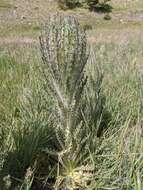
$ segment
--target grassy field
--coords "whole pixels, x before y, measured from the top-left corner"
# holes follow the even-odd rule
[[[1,10],[4,9],[9,9],[13,8],[13,6],[10,2],[9,4],[9,1],[1,0],[0,4],[0,8]]]
[[[83,119],[81,123],[77,125],[77,129],[71,132],[73,147],[68,150],[62,147],[66,137],[66,129],[58,130],[58,126],[62,123],[58,122],[59,115],[56,115],[58,108],[54,101],[54,97],[51,90],[50,92],[48,76],[45,81],[45,73],[43,73],[43,66],[38,38],[40,31],[40,26],[42,19],[46,20],[48,13],[58,10],[56,3],[48,1],[18,1],[20,0],[10,1],[0,0],[0,20],[1,24],[0,29],[0,189],[5,190],[96,190],[143,190],[143,120],[142,116],[143,112],[143,64],[143,28],[142,19],[143,4],[142,0],[134,1],[115,0],[110,2],[114,9],[110,14],[112,19],[108,21],[103,20],[104,14],[95,13],[82,9],[68,10],[65,14],[73,14],[78,18],[82,25],[91,25],[93,28],[87,31],[88,44],[90,52],[87,64],[83,72],[88,76],[88,80],[79,103],[82,107],[81,115]],[[70,94],[66,94],[65,100]]]
[[[93,62],[99,64],[104,75],[102,87],[102,95],[104,98],[105,124],[110,118],[110,121],[101,138],[97,138],[94,133],[92,138],[94,143],[95,152],[92,152],[91,159],[96,168],[91,185],[89,189],[129,189],[142,190],[143,170],[142,163],[143,157],[142,150],[143,146],[142,129],[142,98],[143,94],[142,83],[142,45],[137,42],[121,45],[112,44],[107,45],[103,43],[92,46],[92,56],[89,62]],[[41,146],[41,140],[44,140],[47,145],[42,145],[48,147],[50,143],[45,141],[52,133],[49,125],[47,128],[48,133],[45,138],[45,131],[40,132],[42,126],[46,125],[49,112],[45,113],[45,109],[49,108],[49,99],[43,88],[43,78],[39,73],[39,65],[41,62],[38,51],[36,47],[23,48],[23,47],[18,48],[14,46],[10,54],[7,51],[7,47],[2,49],[2,54],[0,59],[1,67],[0,71],[1,85],[0,101],[1,134],[2,149],[4,154],[1,158],[7,157],[5,155],[14,154],[10,160],[6,170],[3,175],[6,176],[9,174],[18,180],[19,176],[17,173],[21,167],[25,167],[26,161],[30,167],[31,173],[38,181],[42,180],[41,174],[39,170],[40,165],[39,158],[35,158],[35,154],[40,154],[38,146]],[[96,86],[92,86],[90,94],[92,106],[95,104],[94,95]],[[51,175],[45,160],[44,167],[46,170],[43,179]],[[40,159],[47,159],[45,155],[40,155]],[[96,82],[96,71],[92,74]],[[68,177],[69,173],[66,174],[62,173],[63,177]],[[36,134],[38,133],[39,135],[38,140]],[[86,71],[90,73],[88,67]],[[38,128],[34,129],[38,124]],[[24,129],[27,131],[25,135]],[[78,176],[80,179],[80,171]],[[94,68],[91,68],[93,73]],[[34,179],[29,177],[29,180]],[[37,175],[36,170],[39,171]],[[24,176],[21,177],[22,181]],[[17,164],[19,161],[19,167]]]
[[[35,1],[21,0],[23,1],[15,0],[16,1],[10,0],[2,0],[0,3],[0,19],[1,23],[0,30],[0,37],[6,37],[13,36],[22,37],[20,36],[32,37],[32,33],[35,36],[39,34],[39,30],[43,21],[47,20],[49,14],[55,12],[59,10],[55,1],[49,1],[51,0],[43,1],[45,0],[39,1]],[[135,1],[112,0],[110,4],[113,8],[110,14],[112,19],[107,21],[104,20],[104,15],[107,13],[100,13],[90,12],[85,9],[78,8],[73,10],[69,10],[64,13],[67,14],[72,14],[77,17],[83,26],[88,25],[92,26],[93,29],[101,31],[105,29],[115,30],[117,29],[121,31],[128,29],[133,31],[131,33],[135,30],[143,31],[142,16],[143,7],[143,3],[141,0]],[[64,12],[61,9],[60,12]]]

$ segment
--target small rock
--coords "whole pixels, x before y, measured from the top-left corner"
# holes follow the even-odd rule
[[[25,16],[21,16],[21,20],[25,20],[27,18]]]

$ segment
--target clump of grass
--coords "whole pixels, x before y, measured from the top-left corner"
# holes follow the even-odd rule
[[[37,83],[37,77],[36,66],[30,64],[30,60],[28,58],[28,64],[22,58],[22,55],[20,58],[22,63],[18,63],[18,52],[16,57],[11,55],[7,56],[4,55],[0,60],[1,62],[1,73],[2,71],[1,80],[1,86],[2,92],[0,95],[2,99],[0,110],[1,110],[1,122],[0,129],[1,131],[0,136],[1,144],[0,148],[2,152],[2,156],[0,172],[0,182],[2,189],[5,189],[7,183],[5,180],[9,175],[10,184],[10,188],[13,189],[18,186],[20,189],[20,184],[25,183],[21,187],[30,185],[26,183],[27,176],[27,171],[29,167],[33,171],[31,180],[32,180],[39,162],[38,161],[43,148],[47,148],[53,132],[52,128],[49,122],[48,116],[49,118],[48,112],[45,111],[45,107],[48,102],[40,101],[43,97],[40,82]],[[55,147],[54,142],[49,143]],[[34,60],[34,57],[31,58]],[[48,135],[51,134],[51,136]]]
[[[93,47],[97,61],[100,63],[104,74],[104,77],[102,86],[106,100],[105,107],[111,115],[111,119],[108,128],[104,134],[105,135],[101,145],[100,146],[98,154],[94,154],[94,159],[97,164],[97,173],[95,173],[95,180],[92,184],[97,184],[97,188],[131,189],[141,189],[143,184],[141,183],[142,179],[142,170],[140,167],[142,155],[141,146],[142,148],[143,142],[141,137],[142,131],[141,127],[142,99],[142,90],[141,86],[142,80],[142,74],[138,68],[139,62],[137,61],[139,56],[141,59],[142,45],[138,45],[137,40],[136,43],[131,43],[124,45],[106,44],[99,44]],[[137,161],[138,160],[140,164],[135,166],[135,160]],[[135,159],[133,162],[131,161],[133,157]],[[137,183],[137,179],[139,180]]]
[[[85,23],[84,25],[83,23],[83,26],[84,30],[88,31],[86,30],[92,30],[92,25],[90,24]]]

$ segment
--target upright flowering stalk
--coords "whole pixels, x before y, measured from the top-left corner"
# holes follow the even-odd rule
[[[55,189],[61,190],[65,189],[68,190],[83,189],[83,187],[87,190],[86,186],[92,176],[93,168],[90,167],[90,163],[87,163],[87,155],[89,155],[89,149],[87,141],[89,137],[86,132],[86,128],[82,121],[81,112],[81,106],[84,87],[86,83],[87,79],[84,73],[85,66],[87,62],[87,48],[86,35],[84,31],[80,26],[76,19],[71,16],[66,16],[56,15],[50,17],[43,33],[40,37],[41,50],[42,54],[42,58],[45,65],[44,72],[47,81],[46,83],[47,87],[53,98],[55,107],[54,112],[57,138],[63,150],[58,154],[58,161],[59,165],[58,170],[57,181],[56,179]]]
[[[58,121],[57,120],[58,125],[58,129],[64,132],[65,141],[63,146],[67,149],[72,146],[72,142],[71,137],[76,129],[78,124],[79,109],[83,90],[84,86],[86,83],[86,78],[84,75],[84,69],[87,62],[87,56],[86,49],[87,51],[86,39],[86,35],[84,31],[80,26],[76,19],[72,16],[65,16],[56,14],[56,15],[50,17],[42,35],[40,37],[41,50],[42,54],[42,58],[44,63],[48,69],[48,75],[47,79],[49,88],[51,92],[56,105],[56,110],[55,114]]]

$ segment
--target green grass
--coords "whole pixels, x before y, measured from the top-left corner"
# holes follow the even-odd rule
[[[113,8],[113,12],[118,13],[123,13],[121,14],[125,13],[130,12],[142,11],[143,9],[143,2],[141,0],[135,1],[129,1],[115,0],[111,0],[110,4],[111,4],[114,9]]]
[[[1,0],[0,3],[0,10],[3,9],[9,9],[13,8],[13,5],[7,1],[5,0]]]
[[[38,35],[40,30],[40,27],[35,24],[31,23],[30,24],[28,23],[24,23],[20,24],[3,24],[3,27],[2,25],[1,30],[0,37],[20,37],[25,36],[34,37]]]
[[[114,20],[106,21],[102,19],[100,20],[93,20],[93,23],[91,20],[90,24],[89,23],[88,19],[86,20],[81,21],[81,23],[83,26],[87,24],[88,24],[91,25],[93,29],[97,30],[101,30],[99,29],[103,30],[105,29],[106,31],[106,29],[110,31],[118,30],[122,30],[131,29],[131,30],[136,29],[134,30],[139,29],[139,30],[142,29],[143,25],[143,23],[140,21],[118,21]]]
[[[95,172],[88,190],[97,189],[125,189],[129,190],[133,189],[138,190],[142,189],[143,172],[142,167],[143,153],[142,155],[143,142],[141,129],[142,123],[142,98],[143,94],[142,83],[142,67],[141,62],[143,45],[137,41],[122,45],[100,43],[91,47],[91,56],[89,62],[97,63],[104,74],[102,86],[102,94],[104,97],[104,108],[110,117],[108,128],[100,139],[93,134],[92,135],[95,151],[90,154],[92,163],[95,167]],[[34,175],[38,181],[49,176],[52,171],[50,164],[51,164],[48,154],[49,150],[47,150],[47,154],[40,153],[41,147],[49,147],[49,134],[52,138],[52,131],[48,125],[53,126],[49,119],[49,114],[48,110],[51,105],[51,100],[43,90],[42,85],[44,81],[42,76],[39,72],[39,63],[41,63],[39,55],[39,50],[34,48],[18,48],[13,46],[8,49],[12,52],[9,54],[7,48],[1,48],[0,67],[0,79],[1,83],[0,102],[1,138],[4,134],[4,139],[0,138],[3,143],[2,151],[5,149],[5,159],[9,155],[13,155],[13,160],[9,160],[9,169],[5,170],[5,175],[11,174],[23,181],[28,185],[33,179]],[[96,73],[90,65],[87,71],[87,75],[93,74],[93,80],[96,79]],[[91,97],[91,105],[94,104],[94,85],[88,93]],[[73,173],[74,180],[79,180],[81,173]],[[73,168],[66,164],[66,168],[64,175],[71,175],[68,167]],[[25,171],[28,167],[31,175],[27,180]],[[45,129],[48,131],[47,138],[44,137]],[[40,177],[40,172],[44,172],[44,176]],[[16,170],[20,175],[15,175]],[[17,158],[19,161],[19,167],[17,164]],[[46,125],[46,129],[41,127]],[[35,158],[35,153],[38,155]],[[36,136],[37,133],[41,135]]]
[[[18,100],[19,94],[21,90],[26,83],[26,77],[27,79],[29,78],[30,68],[33,67],[29,64],[27,64],[29,62],[28,59],[26,64],[24,62],[23,64],[20,58],[20,62],[19,64],[18,57],[22,58],[20,57],[22,56],[17,54],[20,52],[21,51],[17,52],[14,51],[12,52],[10,54],[8,48],[6,51],[2,48],[1,52],[0,63],[0,82],[1,80],[0,106],[1,120],[9,120],[8,118],[14,115],[16,108],[17,110]],[[15,52],[17,55],[16,54],[16,59],[15,57]],[[23,59],[25,60],[24,56]]]
[[[111,20],[112,21],[104,21],[103,19],[97,20],[96,21],[91,19],[89,24],[88,18],[86,19],[82,19],[80,22],[83,27],[89,26],[90,28],[90,33],[91,33],[93,37],[95,33],[99,33],[102,31],[107,30],[111,32],[119,31],[134,30],[141,30],[143,27],[143,23],[140,21],[133,21],[123,22]],[[0,37],[6,38],[13,37],[18,37],[16,38],[23,37],[29,37],[34,38],[38,36],[40,32],[40,26],[37,25],[33,23],[29,24],[28,23],[24,23],[22,24],[11,24],[13,25],[5,24],[3,25],[0,30]]]

